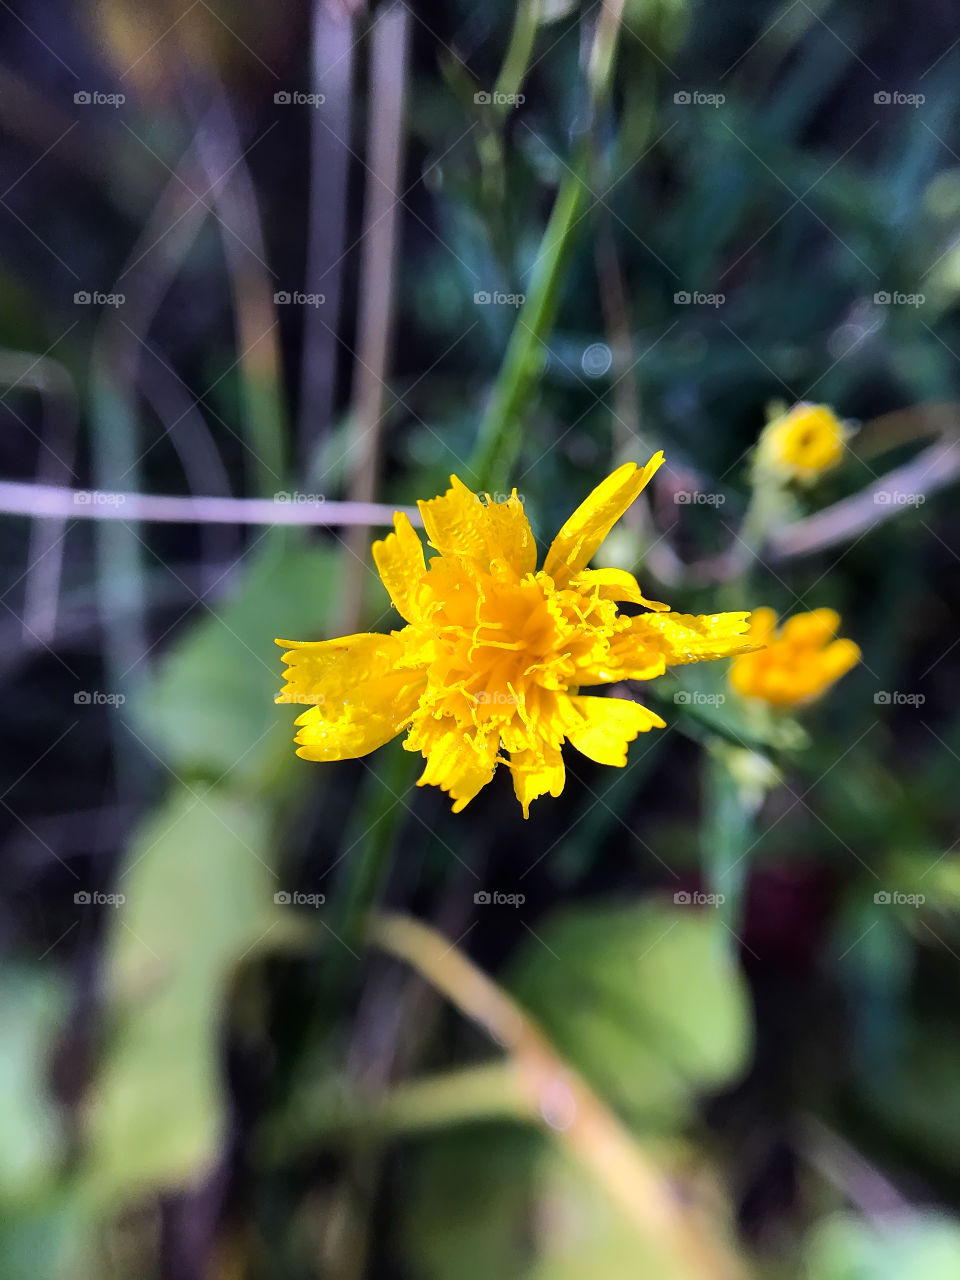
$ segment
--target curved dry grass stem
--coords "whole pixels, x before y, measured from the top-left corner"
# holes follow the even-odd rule
[[[642,1236],[654,1241],[687,1280],[737,1280],[748,1275],[744,1264],[718,1236],[715,1226],[671,1188],[668,1177],[641,1148],[612,1111],[572,1067],[566,1063],[541,1030],[511,998],[461,952],[433,929],[404,915],[380,915],[373,919],[369,936],[374,943],[392,955],[407,962],[469,1018],[481,1025],[511,1056],[532,1117],[549,1127],[556,1139],[587,1170]]]

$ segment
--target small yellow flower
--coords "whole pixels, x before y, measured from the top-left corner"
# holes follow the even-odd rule
[[[630,740],[665,721],[642,705],[627,699],[581,695],[580,687],[655,678],[671,665],[729,656],[747,648],[748,612],[695,616],[670,612],[667,605],[645,599],[635,578],[624,570],[586,568],[605,536],[664,461],[660,452],[641,470],[633,462],[620,467],[596,488],[562,527],[538,572],[536,544],[516,490],[504,503],[478,499],[455,475],[446,494],[419,504],[429,542],[438,553],[427,564],[420,538],[405,515],[397,512],[394,532],[372,546],[379,574],[406,626],[389,634],[360,634],[323,642],[282,641],[288,681],[277,701],[310,706],[296,721],[299,756],[327,762],[363,756],[407,729],[406,750],[422,752],[427,763],[418,785],[435,784],[451,795],[457,813],[490,781],[499,762],[508,763],[525,818],[532,800],[546,793],[559,796],[566,776],[560,747],[564,739],[594,761],[623,767]],[[647,609],[633,617],[620,613],[618,601]]]
[[[771,420],[762,432],[756,451],[755,461],[758,473],[775,476],[781,480],[809,484],[840,463],[850,431],[829,406],[801,402],[785,413]]]
[[[741,695],[762,700],[776,707],[793,707],[816,699],[860,661],[860,649],[851,639],[836,639],[841,619],[833,609],[823,608],[789,618],[780,629],[776,629],[777,615],[770,608],[758,608],[751,615],[750,636],[757,646],[766,646],[736,657],[730,668],[729,681]]]

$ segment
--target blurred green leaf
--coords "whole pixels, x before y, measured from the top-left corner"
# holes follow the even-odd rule
[[[599,1187],[553,1144],[544,1149],[538,1167],[538,1211],[536,1216],[538,1256],[529,1273],[529,1280],[592,1280],[599,1275],[608,1280],[634,1280],[640,1276],[656,1276],[658,1280],[688,1280],[689,1274],[650,1239],[640,1234],[611,1204]]]
[[[495,1276],[522,1276],[531,1253],[528,1232],[533,1173],[543,1140],[537,1133],[513,1126],[485,1125],[473,1126],[437,1136],[418,1145],[406,1183],[406,1210],[401,1227],[403,1246],[415,1267],[413,1274],[436,1280],[457,1276],[462,1280],[487,1280]]]
[[[127,899],[114,909],[107,946],[106,977],[111,1025],[106,1055],[88,1103],[86,1122],[90,1184],[99,1194],[118,1198],[151,1188],[183,1186],[200,1178],[223,1146],[225,1122],[220,1040],[228,982],[243,957],[282,934],[283,924],[273,899],[276,882],[268,864],[270,855],[266,814],[256,803],[236,794],[200,787],[178,789],[141,829],[128,850],[127,871],[119,876],[115,890]]]
[[[954,1280],[960,1273],[960,1225],[948,1218],[933,1214],[915,1215],[878,1228],[851,1214],[838,1214],[818,1224],[810,1235],[806,1252],[804,1280],[906,1280]]]
[[[960,1059],[960,1035],[942,1016],[929,1024],[916,1020],[900,1034],[907,1043],[896,1046],[898,1052],[888,1055],[888,1069],[872,1073],[865,1067],[862,1073],[863,1101],[872,1124],[876,1129],[894,1137],[914,1158],[933,1165],[952,1175],[956,1167],[956,1154],[960,1140],[960,1097],[957,1090],[957,1064]],[[909,1010],[901,1016],[910,1019]]]
[[[281,541],[269,542],[251,557],[240,588],[231,599],[211,610],[174,645],[141,695],[134,700],[133,711],[143,731],[176,774],[217,778],[230,771],[234,781],[256,783],[268,780],[279,763],[292,754],[294,708],[276,706],[274,699],[282,684],[281,654],[273,640],[321,638],[322,624],[329,618],[338,601],[338,551],[332,547],[300,546],[286,552]]]
[[[3,1027],[0,1049],[0,1200],[8,1207],[12,1201],[29,1202],[49,1184],[63,1155],[63,1135],[52,1099],[47,1095],[49,1062],[53,1036],[63,1011],[63,993],[53,971],[41,972],[27,968],[10,966],[0,977],[0,1021]]]
[[[0,1219],[0,1256],[3,1280],[92,1280],[103,1275],[88,1252],[92,1224],[80,1202],[64,1193],[48,1202],[39,1201],[28,1210],[20,1212],[5,1212]]]
[[[490,1280],[491,1276],[533,1280],[633,1280],[640,1276],[656,1276],[658,1280],[681,1280],[677,1270],[616,1211],[595,1184],[550,1140],[537,1133],[494,1124],[437,1136],[419,1146],[406,1187],[407,1210],[402,1227],[403,1246],[416,1276],[429,1280]]]
[[[538,927],[508,975],[507,985],[539,1021],[562,1054],[579,1067],[605,1098],[652,1124],[676,1123],[688,1113],[694,1093],[729,1084],[746,1065],[750,1043],[750,1012],[744,982],[730,958],[729,935],[714,913],[647,902],[639,906],[590,908],[561,912]]]

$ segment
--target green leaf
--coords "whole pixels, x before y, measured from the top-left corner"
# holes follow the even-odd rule
[[[252,556],[242,584],[233,598],[211,610],[174,645],[131,708],[143,734],[178,775],[218,778],[229,771],[234,781],[255,784],[267,781],[292,753],[294,708],[276,705],[274,699],[282,684],[282,656],[273,639],[320,639],[338,600],[338,554],[334,548],[301,546],[285,552],[282,540],[270,541]]]
[[[420,1143],[405,1182],[405,1213],[401,1228],[403,1248],[413,1274],[424,1280],[484,1280],[504,1276],[525,1280],[631,1280],[648,1276],[663,1280],[688,1280],[689,1275],[625,1219],[590,1178],[548,1137],[499,1124],[465,1128]]]
[[[957,1145],[960,1140],[960,1105],[956,1091],[956,1066],[960,1052],[960,1036],[947,1018],[911,1019],[897,1009],[906,1025],[895,1024],[892,1051],[884,1044],[886,1069],[872,1070],[868,1060],[861,1063],[861,1089],[864,1104],[874,1131],[887,1135],[915,1160],[937,1166],[949,1176],[955,1171]]]
[[[562,912],[538,927],[507,978],[507,984],[540,1023],[563,1055],[579,1068],[605,1098],[652,1125],[672,1124],[688,1115],[695,1092],[719,1088],[731,1082],[746,1064],[750,1041],[750,1013],[745,985],[731,958],[727,932],[713,911],[668,907],[651,901],[639,906],[578,909]]]
[[[659,1280],[689,1280],[690,1271],[662,1249],[654,1239],[639,1232],[610,1202],[604,1193],[581,1168],[554,1145],[543,1150],[538,1169],[537,1260],[528,1273],[529,1280],[593,1280],[599,1276],[607,1280],[635,1280],[639,1277],[655,1277]]]
[[[271,857],[265,812],[248,798],[201,787],[177,789],[135,836],[115,890],[126,899],[113,909],[105,960],[110,1026],[109,1046],[89,1101],[86,1117],[90,1185],[101,1195],[119,1198],[152,1188],[182,1186],[198,1179],[209,1166],[224,1138],[225,1116],[219,1042],[228,982],[244,956],[284,932],[273,898],[276,882],[268,864]]]
[[[0,1220],[0,1255],[4,1280],[90,1280],[102,1277],[103,1273],[95,1264],[91,1248],[94,1225],[79,1199],[64,1192],[32,1207],[13,1212],[5,1211]]]
[[[0,1044],[0,1166],[0,1199],[8,1208],[12,1202],[29,1203],[50,1184],[63,1153],[63,1137],[51,1097],[47,1095],[46,1084],[52,1041],[64,1006],[63,994],[53,972],[43,974],[28,968],[10,966],[0,977],[0,1019],[4,1028]]]
[[[533,1194],[532,1179],[543,1140],[538,1134],[514,1126],[483,1125],[464,1128],[417,1145],[405,1183],[405,1212],[401,1225],[403,1248],[412,1263],[411,1274],[430,1280],[488,1280],[494,1276],[524,1277],[530,1253],[528,1234]]]
[[[881,1229],[851,1214],[840,1213],[818,1224],[808,1237],[804,1280],[904,1280],[954,1280],[960,1272],[960,1224],[944,1216],[933,1214],[919,1214],[892,1221]]]

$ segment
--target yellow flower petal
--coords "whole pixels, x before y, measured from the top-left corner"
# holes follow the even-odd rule
[[[633,463],[624,464],[598,485],[565,523],[552,543],[544,563],[544,571],[560,586],[565,585],[570,577],[586,566],[614,525],[636,498],[664,461],[663,453],[658,451],[641,470]]]
[[[639,703],[613,697],[575,696],[567,699],[564,709],[564,724],[567,736],[574,747],[587,757],[601,764],[623,767],[627,759],[627,744],[635,739],[638,734],[656,727],[665,728],[665,720]]]
[[[529,817],[529,804],[544,793],[556,797],[562,793],[565,779],[565,771],[560,749],[544,743],[540,749],[529,749],[512,752],[510,758],[510,767],[515,793],[522,807],[524,819]]]
[[[822,671],[825,678],[832,683],[853,668],[861,659],[861,649],[854,641],[847,639],[838,639],[827,645],[822,654]]]
[[[821,608],[811,612],[792,616],[784,624],[781,630],[782,639],[798,645],[820,647],[826,644],[836,636],[840,626],[840,616],[834,609]]]
[[[645,638],[628,631],[613,642],[602,660],[581,664],[576,669],[576,682],[579,688],[625,680],[647,680],[654,679],[664,674],[667,665],[663,651],[650,645]],[[654,645],[660,644],[659,637],[654,636]]]
[[[414,712],[426,680],[422,671],[403,669],[404,645],[395,635],[359,634],[320,643],[276,641],[290,650],[282,656],[287,664],[287,683],[276,701],[308,707],[295,723],[301,728],[295,740],[299,745],[297,754],[307,759],[325,761],[357,758],[374,750],[399,733]]]
[[[672,613],[641,615],[631,620],[631,633],[646,648],[662,653],[667,666],[680,665],[733,655],[755,647],[756,641],[748,633],[750,613],[746,612],[732,612],[709,615],[691,615]]]
[[[443,556],[472,558],[488,565],[493,560],[504,559],[522,576],[536,568],[536,544],[522,505],[514,490],[507,502],[497,503],[482,500],[453,474],[450,488],[444,495],[418,504],[430,542]]]
[[[860,661],[860,648],[851,640],[834,638],[840,626],[840,617],[834,610],[825,608],[790,617],[779,630],[767,626],[770,610],[757,610],[754,614],[762,613],[764,647],[736,658],[730,669],[729,678],[732,687],[743,696],[762,700],[777,708],[800,706],[816,699]]]
[[[395,532],[372,544],[372,554],[382,581],[399,613],[408,621],[413,621],[417,614],[416,599],[420,582],[426,570],[422,542],[405,513],[397,512],[394,518]]]
[[[454,802],[453,812],[460,812],[492,778],[496,767],[499,742],[499,736],[479,733],[465,734],[455,721],[451,719],[442,729],[435,721],[427,738],[429,745],[422,748],[412,745],[413,737],[404,745],[407,750],[421,749],[428,762],[416,785],[435,785],[446,791]]]
[[[520,576],[536,571],[537,553],[536,543],[522,504],[514,491],[506,502],[489,501],[482,506],[487,522],[487,546],[490,559],[504,558]]]
[[[774,631],[777,623],[777,613],[766,605],[753,610],[750,616],[750,635],[753,640],[759,643],[765,643]]]
[[[618,568],[582,569],[568,584],[572,589],[579,590],[592,594],[596,592],[599,598],[617,602],[624,601],[643,606],[658,612],[668,611],[670,606],[664,603],[650,600],[644,596],[635,577],[627,571]]]

